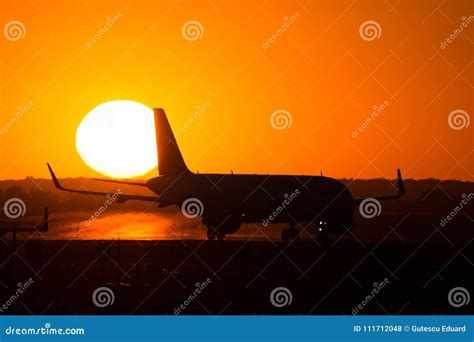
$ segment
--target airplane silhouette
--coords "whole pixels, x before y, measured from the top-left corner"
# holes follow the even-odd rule
[[[354,199],[345,185],[334,179],[323,176],[235,174],[209,174],[193,173],[187,168],[163,108],[154,109],[159,176],[152,178],[145,183],[114,180],[98,180],[108,182],[147,187],[158,196],[147,196],[128,194],[120,194],[116,202],[120,203],[130,200],[138,200],[156,202],[159,208],[174,205],[181,207],[183,214],[188,217],[202,216],[202,222],[207,228],[207,236],[209,240],[224,239],[225,235],[237,232],[242,223],[261,222],[265,226],[271,223],[288,223],[288,227],[282,230],[281,236],[284,241],[296,239],[299,233],[295,227],[298,222],[313,222],[317,225],[320,236],[340,235],[352,226],[354,209],[365,200],[372,199],[379,201],[398,199],[406,193],[400,171],[397,169],[398,187],[398,194]],[[113,193],[62,188],[49,163],[47,164],[55,185],[59,190],[91,195],[111,195]]]

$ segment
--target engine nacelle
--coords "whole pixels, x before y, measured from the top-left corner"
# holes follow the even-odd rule
[[[222,213],[208,213],[203,216],[202,223],[208,227],[216,228],[223,233],[230,234],[236,232],[240,227],[242,223],[242,216],[240,212],[233,212],[226,215],[222,215]]]

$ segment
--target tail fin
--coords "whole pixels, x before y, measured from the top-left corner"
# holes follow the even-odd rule
[[[155,126],[157,147],[158,159],[158,164],[159,174],[162,176],[179,176],[184,173],[190,173],[189,169],[186,166],[172,131],[164,110],[160,108],[154,108]]]

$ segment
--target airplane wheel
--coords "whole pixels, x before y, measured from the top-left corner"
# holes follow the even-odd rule
[[[215,240],[218,234],[216,232],[214,228],[210,227],[208,227],[207,230],[207,237],[209,241]]]
[[[299,234],[298,230],[285,228],[286,229],[283,229],[281,233],[281,237],[282,241],[286,242],[290,241],[295,240],[298,238]]]
[[[316,237],[316,239],[318,242],[325,243],[329,240],[329,235],[325,229],[321,229],[323,230],[320,230]]]
[[[290,239],[292,240],[296,240],[299,236],[299,231],[296,229],[290,229]]]
[[[216,240],[216,239],[220,241],[224,240],[225,236],[225,233],[219,232],[219,230],[211,226],[208,226],[207,231],[207,236],[208,240],[213,241],[211,240]]]
[[[282,241],[287,242],[290,240],[290,236],[291,234],[290,229],[289,229],[286,228],[281,231],[281,237]]]

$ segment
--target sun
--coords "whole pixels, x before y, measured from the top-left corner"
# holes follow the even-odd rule
[[[76,147],[79,154],[86,164],[100,173],[115,178],[129,178],[144,175],[157,166],[157,156],[153,112],[149,107],[137,102],[125,100],[117,100],[103,103],[97,106],[86,115],[77,129],[76,136]]]

